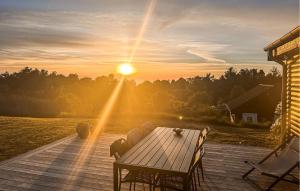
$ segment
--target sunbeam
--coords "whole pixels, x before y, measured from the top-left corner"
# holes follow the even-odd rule
[[[149,21],[151,17],[154,10],[155,6],[157,2],[157,0],[151,0],[148,7],[145,15],[139,32],[133,47],[131,51],[130,56],[128,60],[128,63],[132,63],[133,59],[140,44],[142,40],[147,27]]]
[[[134,72],[133,69],[135,68],[126,66],[128,67],[124,67],[121,73],[123,76],[115,88],[112,94],[103,109],[98,116],[98,120],[94,130],[91,136],[84,142],[79,151],[79,154],[77,158],[75,158],[73,164],[71,164],[72,168],[68,176],[67,183],[63,190],[70,190],[73,184],[77,179],[80,172],[81,167],[85,165],[88,161],[88,157],[92,155],[91,154],[96,145],[97,138],[100,133],[104,131],[106,123],[108,120],[121,89],[125,79],[124,75],[128,75]],[[140,44],[144,35],[147,25],[154,10],[157,0],[151,0],[148,7],[146,12],[139,32],[133,47],[132,48],[129,59],[128,60],[128,64],[132,64],[133,59]]]
[[[98,136],[104,129],[107,121],[113,109],[125,79],[126,78],[122,77],[118,84],[117,84],[104,108],[100,113],[98,117],[98,120],[94,130],[90,137],[84,142],[79,151],[79,154],[77,158],[75,158],[73,164],[69,166],[72,166],[71,172],[68,174],[68,178],[67,180],[68,184],[61,190],[70,190],[73,184],[73,182],[77,180],[78,175],[80,172],[81,167],[85,166],[86,163],[89,156],[91,156],[91,153],[95,147]]]

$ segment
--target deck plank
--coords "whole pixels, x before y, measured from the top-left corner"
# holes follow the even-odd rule
[[[114,159],[109,156],[109,145],[115,140],[125,135],[117,134],[104,134],[99,137],[96,145],[90,153],[86,153],[83,158],[87,161],[78,162],[79,154],[87,149],[82,149],[83,141],[74,136],[69,137],[55,142],[11,159],[0,163],[0,190],[15,191],[32,190],[36,191],[69,190],[75,191],[80,190],[95,190],[112,191],[112,164]],[[243,163],[244,160],[257,161],[267,154],[270,150],[265,148],[237,145],[206,143],[205,148],[206,152],[203,163],[205,171],[205,181],[201,183],[200,190],[205,191],[217,191],[221,190],[236,191],[255,191],[256,187],[241,179],[241,175],[250,168]],[[265,188],[273,179],[255,173],[249,177]],[[297,186],[286,182],[281,182],[274,189],[274,191],[285,191],[287,190],[294,191],[298,190]],[[178,156],[173,153],[181,149],[175,146],[173,151],[166,151],[171,153],[172,159]],[[173,159],[167,163],[161,164],[169,166],[173,166]],[[128,185],[124,184],[123,190],[128,190]],[[138,185],[137,190],[143,190],[142,185]],[[157,159],[150,158],[146,160],[153,160],[157,163]],[[150,149],[146,152],[155,152]],[[137,160],[140,163],[144,161]],[[127,156],[132,158],[132,155]]]

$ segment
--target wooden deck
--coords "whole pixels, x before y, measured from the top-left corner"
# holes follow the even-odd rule
[[[116,139],[122,137],[122,135],[112,134],[103,134],[98,140],[96,145],[88,155],[78,158],[78,154],[83,142],[74,136],[63,139],[7,161],[0,163],[0,190],[38,190],[42,191],[63,190],[112,190],[112,162],[115,160],[109,156],[109,145]],[[241,175],[249,168],[242,162],[247,159],[256,161],[265,155],[269,150],[264,148],[240,146],[221,144],[207,143],[206,148],[206,155],[204,159],[205,177],[205,181],[201,183],[201,188],[197,190],[211,191],[220,190],[251,191],[257,190],[255,186],[241,179]],[[298,186],[284,182],[278,184],[274,190],[283,191],[290,191],[297,190]],[[273,179],[255,174],[257,176],[249,176],[254,179],[262,186],[268,185]],[[143,190],[142,184],[138,188],[138,190]],[[125,185],[122,189],[128,190]]]

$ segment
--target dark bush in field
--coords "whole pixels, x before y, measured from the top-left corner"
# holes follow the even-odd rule
[[[87,139],[92,132],[91,133],[91,128],[89,124],[85,123],[78,123],[76,127],[76,131],[78,135],[81,139]]]

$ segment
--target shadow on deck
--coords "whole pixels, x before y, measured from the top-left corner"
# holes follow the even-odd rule
[[[84,142],[73,136],[66,138],[40,148],[28,153],[0,163],[0,190],[39,190],[43,191],[62,190],[112,190],[112,162],[115,160],[109,156],[109,145],[115,140],[124,135],[110,134],[103,134],[99,139],[95,147],[90,154],[86,156],[87,160],[80,162],[80,166],[75,162],[78,156],[79,150]],[[209,191],[222,190],[248,191],[257,190],[254,186],[242,180],[241,175],[250,168],[243,163],[244,160],[248,160],[257,161],[267,154],[270,150],[265,148],[220,144],[208,143],[206,146],[206,154],[204,158],[205,181],[201,183],[201,190]],[[250,177],[259,183],[262,187],[266,187],[274,179],[253,173]],[[273,189],[279,191],[298,190],[297,186],[286,182],[281,182]],[[128,190],[124,185],[122,190]],[[137,188],[143,190],[142,185]]]

